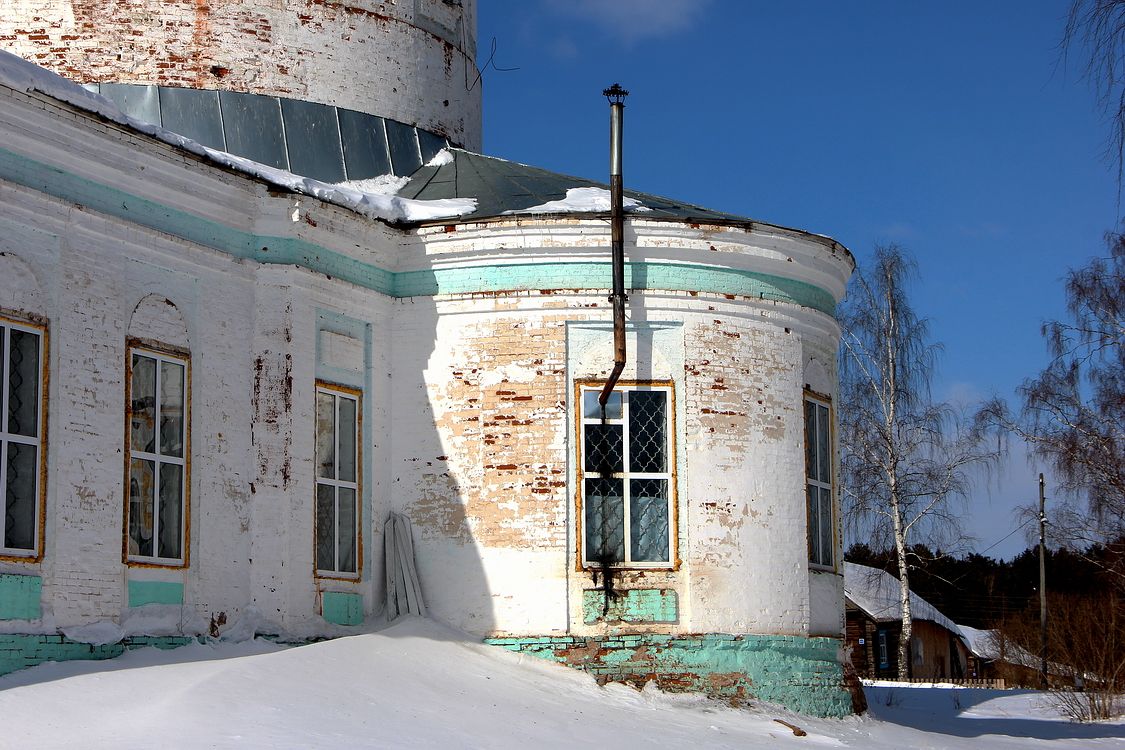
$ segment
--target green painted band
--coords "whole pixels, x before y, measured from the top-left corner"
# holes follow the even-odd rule
[[[32,575],[0,575],[0,620],[35,620],[41,618],[41,595],[42,581],[41,577]]]
[[[0,676],[48,662],[60,662],[78,660],[102,660],[114,658],[131,649],[149,647],[164,649],[176,648],[201,639],[188,636],[136,636],[128,637],[117,643],[97,645],[73,641],[61,635],[0,634]]]
[[[0,148],[0,178],[75,204],[244,259],[266,264],[297,265],[395,298],[469,293],[558,289],[608,289],[612,286],[609,262],[559,262],[504,264],[451,269],[393,272],[299,238],[261,235],[228,227],[216,221],[131,194],[16,153]],[[631,289],[705,292],[789,303],[811,308],[833,316],[836,302],[829,292],[809,283],[770,274],[704,265],[661,262],[634,262],[626,264],[626,286]]]
[[[327,621],[335,624],[349,626],[362,624],[364,616],[362,596],[356,593],[338,592],[323,592],[322,597],[322,617]]]
[[[130,607],[139,607],[149,604],[182,605],[184,597],[184,587],[182,583],[176,582],[138,581],[131,580],[128,583],[128,601]]]
[[[811,637],[724,634],[720,633],[682,635],[616,632],[597,636],[530,636],[485,639],[486,643],[509,650],[581,669],[603,680],[622,681],[637,685],[650,681],[667,690],[702,693],[733,701],[742,701],[751,696],[787,706],[793,710],[821,716],[845,716],[852,712],[851,698],[844,684],[843,666],[839,659],[840,640]]]

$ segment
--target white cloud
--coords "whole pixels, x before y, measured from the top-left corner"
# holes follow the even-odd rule
[[[695,20],[710,4],[711,0],[545,0],[546,7],[556,14],[568,16],[587,21],[601,27],[603,31],[617,35],[626,43],[673,34],[690,27]]]

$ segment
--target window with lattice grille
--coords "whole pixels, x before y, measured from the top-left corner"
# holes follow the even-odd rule
[[[834,545],[833,471],[830,403],[824,399],[806,396],[805,401],[806,485],[809,561],[817,566],[832,567],[834,563]]]
[[[45,363],[44,358],[44,332],[42,328],[0,318],[0,557],[36,558],[39,553],[41,530]]]
[[[579,481],[583,513],[581,533],[584,565],[654,567],[666,567],[673,563],[674,522],[673,506],[674,482],[674,457],[672,451],[672,389],[668,385],[621,385],[610,394],[604,416],[599,401],[601,386],[580,386]]]
[[[316,393],[316,490],[315,535],[316,571],[318,575],[354,577],[358,572],[359,545],[360,481],[359,446],[360,424],[360,401],[358,392],[318,383]]]
[[[182,356],[152,349],[130,346],[128,352],[128,404],[126,444],[128,449],[128,487],[126,529],[127,561],[134,563],[179,566],[187,565],[186,539],[188,496],[188,360]]]

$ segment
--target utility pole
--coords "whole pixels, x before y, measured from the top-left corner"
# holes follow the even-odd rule
[[[1048,685],[1047,652],[1047,610],[1045,560],[1045,530],[1046,526],[1045,505],[1044,474],[1039,473],[1039,552],[1040,592],[1041,658],[1040,677],[1041,687],[1046,689]]]

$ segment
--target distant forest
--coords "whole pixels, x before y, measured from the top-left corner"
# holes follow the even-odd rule
[[[999,561],[978,553],[956,558],[920,545],[910,548],[910,586],[912,591],[926,600],[955,622],[977,628],[992,628],[1034,610],[1036,621],[1038,617],[1039,558],[1037,546],[1029,548],[1009,561]],[[1107,571],[1120,570],[1125,554],[1125,538],[1107,546],[1094,545],[1084,550],[1048,549],[1046,562],[1047,590],[1049,595],[1066,594],[1085,598],[1103,595],[1110,587],[1111,579],[1120,576]],[[893,550],[874,551],[864,544],[853,544],[844,555],[847,561],[882,569],[897,577],[898,570]]]

